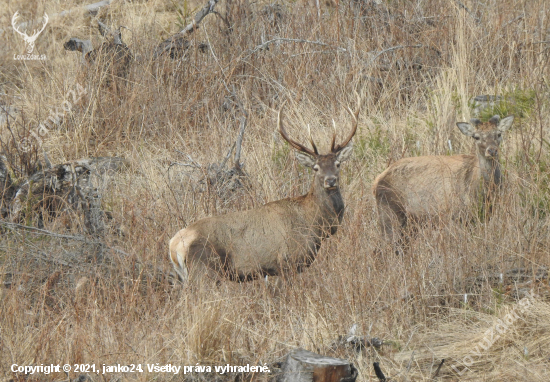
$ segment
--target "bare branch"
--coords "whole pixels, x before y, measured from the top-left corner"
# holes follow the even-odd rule
[[[231,155],[235,147],[236,143],[234,142],[224,159],[220,165],[218,171],[219,172],[224,168],[226,163]]]
[[[322,46],[342,52],[347,52],[349,51],[341,47],[337,47],[318,41],[313,41],[301,39],[281,38],[275,38],[258,45],[242,58],[245,59],[249,57],[255,53],[260,50],[265,49],[271,44],[275,42],[287,42],[304,43],[318,45]]]
[[[165,53],[170,51],[174,47],[178,47],[178,40],[180,40],[197,29],[201,21],[210,13],[214,13],[214,9],[219,0],[208,0],[207,4],[197,13],[190,24],[189,24],[179,32],[173,35],[169,38],[160,43],[155,50],[154,55],[154,59]]]
[[[455,2],[459,8],[463,9],[464,10],[474,19],[476,23],[479,23],[481,21],[480,18],[476,17],[470,10],[470,9],[461,2],[457,0],[455,0]]]
[[[241,120],[241,126],[239,134],[236,143],[236,149],[234,163],[235,168],[240,168],[240,164],[241,148],[243,137],[246,126],[247,121],[247,117],[242,115]]]
[[[441,363],[440,363],[435,372],[432,378],[432,379],[436,379],[434,378],[438,377],[440,370],[443,365],[443,364],[445,361],[445,359],[442,359]]]
[[[379,381],[384,382],[388,380],[386,378],[380,367],[378,362],[374,362],[373,365],[375,372],[376,375],[379,380]]]
[[[513,23],[524,18],[525,16],[525,14],[521,14],[508,22],[502,26],[501,26],[500,30],[502,30]]]
[[[399,49],[412,48],[421,48],[425,46],[422,44],[418,44],[416,45],[400,45],[388,48],[383,50],[379,52],[369,52],[369,54],[373,54],[373,56],[368,64],[368,65],[372,64],[375,60],[383,54],[386,53],[394,51]]]
[[[103,244],[102,242],[96,241],[91,240],[85,236],[77,235],[70,235],[58,234],[54,232],[43,229],[41,229],[16,223],[9,222],[4,220],[0,220],[0,225],[9,228],[15,228],[33,232],[38,234],[45,235],[57,238],[69,239],[73,240],[82,241],[93,244]]]

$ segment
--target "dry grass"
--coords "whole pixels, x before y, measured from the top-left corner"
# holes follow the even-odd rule
[[[467,11],[454,1],[403,1],[322,3],[320,20],[314,2],[281,3],[284,17],[275,23],[262,12],[265,4],[222,0],[217,8],[234,27],[229,32],[220,19],[210,14],[192,38],[210,44],[206,54],[193,47],[183,61],[152,63],[151,54],[157,43],[178,30],[177,8],[192,11],[203,4],[160,0],[128,2],[116,1],[98,15],[112,25],[126,25],[123,36],[136,57],[126,84],[105,88],[94,68],[84,69],[77,54],[62,50],[69,37],[92,38],[96,46],[102,41],[94,26],[95,19],[78,12],[68,17],[53,18],[37,41],[36,52],[48,55],[45,61],[13,61],[13,55],[23,53],[23,40],[10,29],[11,16],[19,9],[23,21],[58,12],[84,1],[49,3],[27,0],[23,4],[8,2],[0,12],[3,45],[0,54],[0,102],[18,108],[18,119],[11,129],[22,137],[64,101],[66,92],[79,83],[89,91],[68,113],[60,127],[45,137],[43,146],[54,163],[90,156],[118,155],[129,159],[130,169],[116,177],[102,203],[124,227],[125,236],[108,235],[106,255],[114,260],[106,272],[100,265],[77,269],[36,260],[37,252],[47,256],[84,256],[95,249],[79,242],[6,228],[0,240],[0,274],[10,274],[10,287],[0,290],[0,378],[11,378],[10,366],[55,363],[214,365],[270,363],[296,347],[352,359],[363,381],[376,380],[371,362],[379,361],[386,374],[400,380],[429,380],[441,358],[447,359],[439,376],[445,380],[548,381],[549,306],[541,296],[502,337],[471,366],[472,371],[459,376],[450,368],[469,353],[493,322],[517,304],[514,291],[491,285],[489,277],[520,267],[533,270],[550,265],[548,102],[550,24],[546,0],[464,1]],[[185,289],[151,275],[170,272],[166,243],[177,230],[202,217],[251,207],[307,191],[311,175],[295,162],[287,146],[275,135],[276,111],[286,99],[288,128],[291,135],[305,141],[308,122],[316,140],[327,149],[334,119],[342,136],[351,123],[343,105],[354,107],[356,91],[363,99],[354,157],[343,169],[343,192],[348,208],[339,233],[324,243],[319,256],[307,272],[292,276],[278,289],[258,281],[241,285],[228,282]],[[470,142],[458,132],[454,123],[471,117],[468,99],[479,94],[531,95],[503,144],[501,161],[507,172],[504,195],[490,223],[465,226],[456,222],[420,230],[411,240],[410,255],[396,258],[379,233],[370,186],[375,176],[390,163],[404,156],[443,154],[470,152]],[[221,161],[238,134],[240,111],[228,99],[233,88],[249,115],[242,155],[252,186],[245,196],[225,203],[212,193],[191,192],[180,167],[168,165],[186,160],[181,152],[204,164]],[[333,340],[358,322],[358,334],[380,337],[388,342],[379,350],[367,349],[360,353],[328,350]],[[256,46],[275,37],[320,41],[328,45],[284,41],[256,51]],[[118,377],[135,380],[182,379],[165,374],[138,373]],[[13,136],[2,126],[3,150],[14,150]],[[65,233],[54,220],[44,228]],[[400,45],[407,46],[376,56],[377,52]],[[416,350],[415,361],[407,368],[411,353]],[[47,378],[63,379],[62,373]]]

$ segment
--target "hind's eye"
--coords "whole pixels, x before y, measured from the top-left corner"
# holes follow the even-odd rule
[[[317,165],[316,164],[313,168],[314,171],[318,171],[319,170],[319,166]]]
[[[501,132],[497,133],[497,137],[499,138],[503,135],[500,133]]]
[[[335,162],[335,165],[338,169],[340,167],[340,163],[339,162]]]
[[[473,138],[476,140],[480,140],[480,137],[478,135],[474,135]]]

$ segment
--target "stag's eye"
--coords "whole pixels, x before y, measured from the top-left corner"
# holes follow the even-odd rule
[[[313,168],[314,171],[319,171],[319,169],[320,169],[318,165],[315,165]]]
[[[497,135],[498,138],[501,138],[502,134],[501,132],[498,132]]]
[[[335,162],[335,165],[338,169],[340,166],[340,162],[336,161],[338,162]]]
[[[476,135],[475,135],[472,137],[476,140],[480,140],[480,136]]]

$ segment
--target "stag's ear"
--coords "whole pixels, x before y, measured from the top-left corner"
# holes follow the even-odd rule
[[[463,122],[459,122],[458,121],[457,126],[463,134],[467,136],[472,137],[476,130],[474,126],[469,123]]]
[[[499,125],[500,117],[499,115],[495,115],[489,119],[489,123],[493,124],[493,125],[497,126]]]
[[[303,165],[304,166],[313,168],[315,165],[315,160],[311,157],[310,156],[300,152],[296,152],[295,156],[299,163]]]
[[[338,153],[336,157],[337,161],[342,162],[343,162],[349,159],[351,155],[353,150],[351,145],[348,145],[340,151]]]
[[[511,126],[513,122],[514,118],[514,116],[508,116],[500,121],[498,125],[498,130],[502,132],[504,132],[508,130]]]

